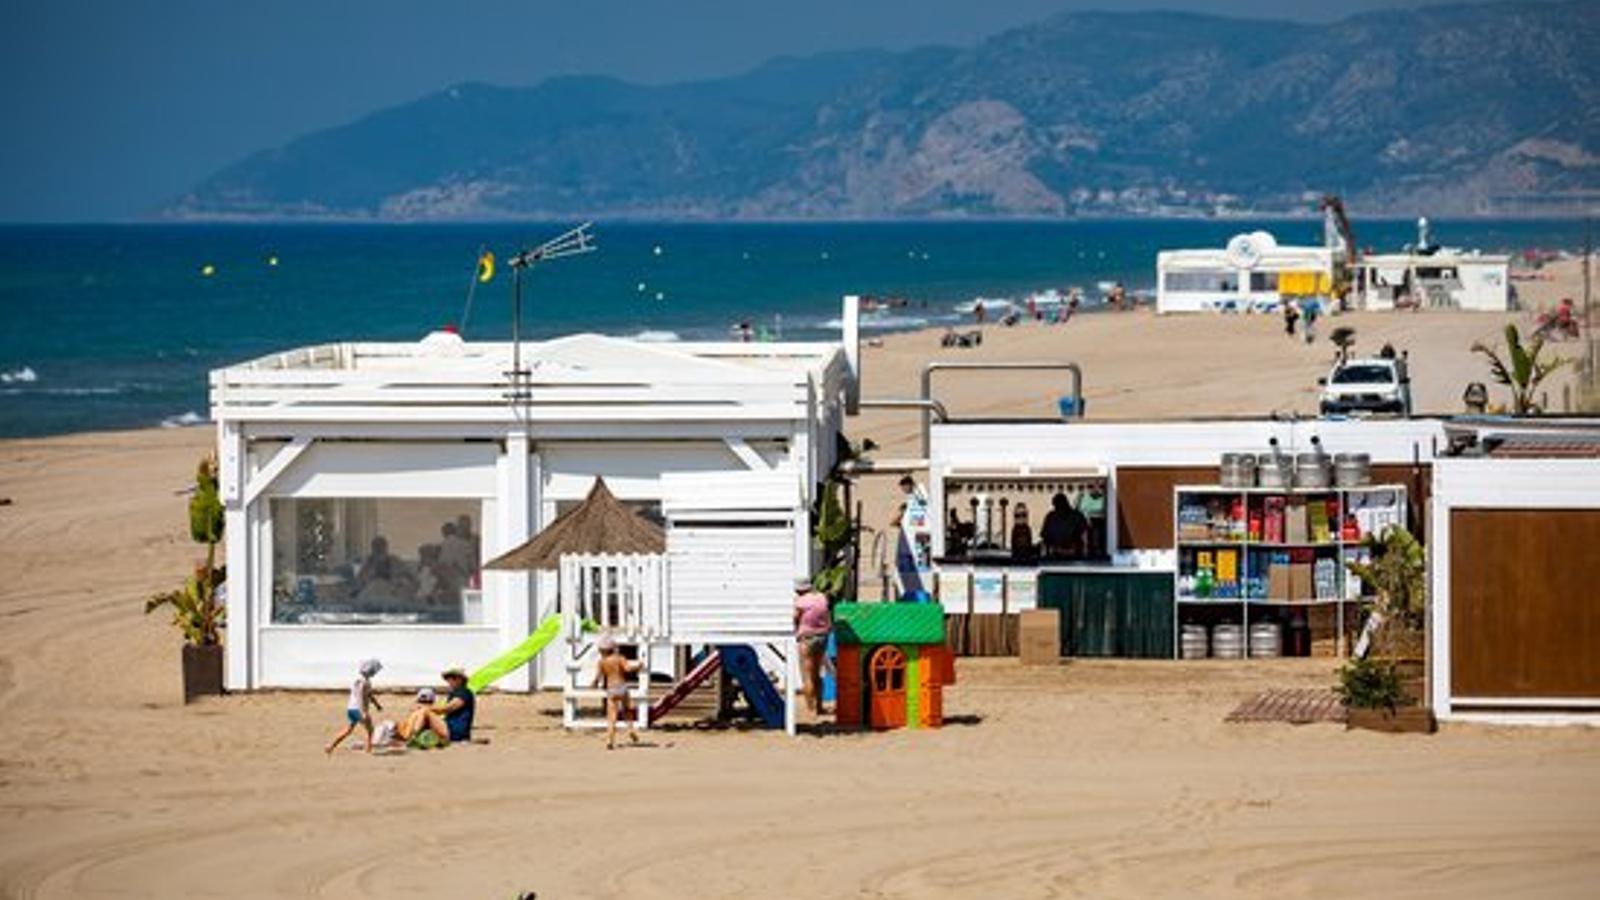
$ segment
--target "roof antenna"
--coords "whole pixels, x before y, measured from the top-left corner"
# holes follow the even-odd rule
[[[510,258],[508,262],[513,274],[513,299],[512,332],[513,355],[512,368],[507,374],[513,383],[508,399],[514,402],[526,402],[531,396],[528,385],[531,374],[522,364],[520,348],[522,304],[522,279],[524,271],[538,264],[569,256],[587,253],[597,249],[591,229],[593,224],[587,222],[537,246],[523,250]]]

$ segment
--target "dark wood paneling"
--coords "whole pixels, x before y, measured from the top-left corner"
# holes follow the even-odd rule
[[[1118,545],[1120,549],[1165,549],[1174,547],[1174,488],[1179,485],[1217,485],[1220,476],[1218,467],[1191,466],[1187,467],[1117,467],[1116,492],[1118,519]]]
[[[1427,543],[1426,513],[1431,492],[1431,466],[1427,464],[1412,465],[1408,464],[1374,464],[1371,468],[1371,480],[1374,485],[1392,484],[1406,486],[1409,508],[1408,522],[1410,530],[1420,542]]]
[[[1450,515],[1450,596],[1451,688],[1461,697],[1600,698],[1600,551],[1600,510],[1542,510],[1456,509]]]

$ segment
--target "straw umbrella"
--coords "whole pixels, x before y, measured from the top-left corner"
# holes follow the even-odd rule
[[[665,536],[662,528],[646,519],[616,499],[606,486],[603,478],[598,478],[584,501],[562,515],[530,540],[487,563],[483,568],[505,571],[553,570],[559,568],[559,558],[565,555],[592,554],[659,554],[665,552]]]

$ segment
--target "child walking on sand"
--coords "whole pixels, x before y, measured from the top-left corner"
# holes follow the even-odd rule
[[[615,640],[607,634],[599,640],[600,659],[594,682],[595,686],[604,686],[607,721],[607,750],[614,749],[617,724],[620,715],[626,717],[629,739],[635,743],[639,740],[636,732],[629,693],[630,687],[630,676],[639,673],[642,663],[626,659],[619,651]]]
[[[352,733],[358,724],[364,727],[366,734],[365,750],[370,754],[374,751],[374,727],[368,706],[382,711],[382,707],[373,694],[371,680],[382,668],[382,663],[374,658],[360,663],[358,677],[352,684],[347,702],[347,724],[324,750],[329,755]]]

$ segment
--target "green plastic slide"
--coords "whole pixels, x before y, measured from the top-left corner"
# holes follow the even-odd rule
[[[523,642],[482,667],[470,676],[467,687],[477,694],[493,683],[526,664],[541,652],[548,644],[559,636],[562,628],[562,618],[560,614],[553,614],[546,617],[532,633]]]

